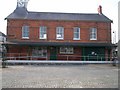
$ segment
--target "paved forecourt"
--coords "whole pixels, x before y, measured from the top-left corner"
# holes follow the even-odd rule
[[[92,64],[74,65],[69,65],[71,64],[65,65],[49,65],[45,64],[47,65],[20,65],[8,66],[8,67],[3,69],[2,72],[2,87],[5,88],[117,88],[118,86],[118,68],[116,67],[114,67],[110,64]]]

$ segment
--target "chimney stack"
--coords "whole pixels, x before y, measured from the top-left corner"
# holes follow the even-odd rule
[[[27,10],[27,5],[29,0],[17,0],[17,7],[26,8]]]
[[[102,12],[102,7],[103,6],[99,5],[98,10],[98,14],[100,14],[101,16]]]

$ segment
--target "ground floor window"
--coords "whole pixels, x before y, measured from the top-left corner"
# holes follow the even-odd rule
[[[74,51],[73,47],[60,47],[60,54],[73,54],[74,52]]]
[[[45,57],[47,56],[47,48],[45,47],[36,47],[32,49],[32,56]]]

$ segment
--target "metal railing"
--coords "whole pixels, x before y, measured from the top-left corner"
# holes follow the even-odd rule
[[[113,59],[110,57],[104,57],[103,55],[97,56],[88,56],[90,55],[86,56],[72,55],[56,55],[58,56],[54,56],[56,57],[55,60],[60,60],[69,61],[73,60],[71,61],[110,61]],[[5,60],[50,60],[50,57],[55,57],[53,56],[48,56],[50,55],[44,56],[30,56],[26,53],[6,53],[5,58]]]

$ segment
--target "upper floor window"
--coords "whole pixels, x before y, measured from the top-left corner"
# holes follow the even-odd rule
[[[29,39],[29,26],[23,26],[22,29],[22,38]]]
[[[56,30],[56,39],[64,39],[64,28],[62,27],[57,27]]]
[[[45,26],[40,26],[40,39],[47,39],[47,27]]]
[[[97,40],[97,29],[95,28],[90,28],[90,40]]]
[[[80,40],[80,28],[78,27],[74,27],[74,33],[73,40]]]

